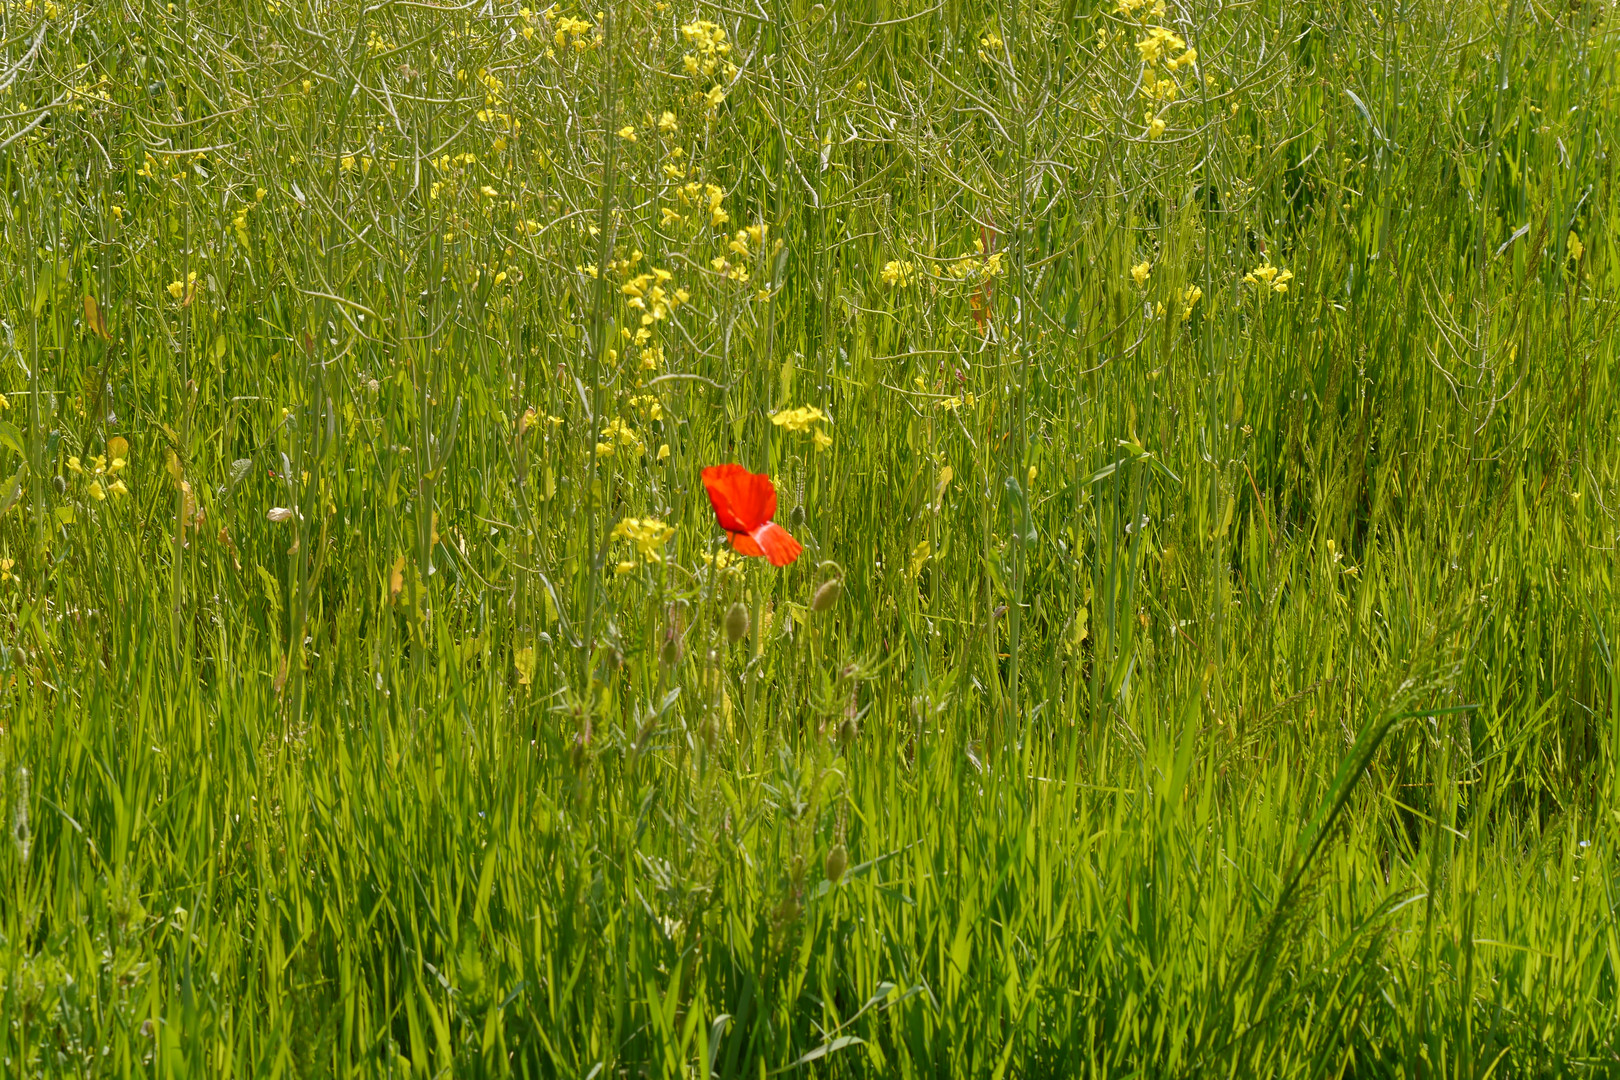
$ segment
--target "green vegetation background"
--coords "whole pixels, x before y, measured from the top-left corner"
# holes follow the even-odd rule
[[[618,2],[604,11],[500,4],[9,0],[0,13],[0,391],[0,796],[0,1071],[13,1076],[1070,1076],[1604,1076],[1620,1062],[1616,841],[1620,834],[1620,686],[1614,670],[1620,208],[1614,4],[1587,0],[1182,3]],[[726,561],[697,473],[725,459],[771,473],[806,555],[788,569]]]

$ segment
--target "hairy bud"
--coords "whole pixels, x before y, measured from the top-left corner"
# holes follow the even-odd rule
[[[739,642],[749,631],[749,617],[747,609],[742,602],[737,601],[730,606],[725,617],[725,630],[728,641],[732,643]]]
[[[826,857],[824,871],[827,880],[835,884],[839,882],[847,869],[848,861],[848,854],[844,845],[840,843],[832,847]]]
[[[811,608],[814,612],[823,613],[832,608],[838,600],[841,594],[841,580],[837,578],[831,578],[818,587],[812,597]]]

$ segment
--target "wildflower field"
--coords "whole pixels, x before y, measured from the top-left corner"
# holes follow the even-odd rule
[[[0,55],[0,1075],[23,1077],[1596,1077],[1620,1075],[1620,599],[1615,580],[1620,504],[1620,15],[1612,0],[1003,0],[611,0],[606,8],[443,0],[3,0]]]

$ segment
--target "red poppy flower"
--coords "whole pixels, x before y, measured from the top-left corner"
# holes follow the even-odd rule
[[[745,556],[765,556],[774,565],[780,567],[793,562],[802,551],[802,546],[781,526],[772,521],[777,508],[777,495],[773,484],[767,475],[750,473],[741,465],[730,463],[703,469],[702,478],[719,526],[727,531],[735,549]]]

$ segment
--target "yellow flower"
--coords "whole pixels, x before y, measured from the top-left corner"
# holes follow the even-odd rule
[[[80,460],[77,456],[69,456],[66,463],[68,469],[73,472],[82,475],[83,471]]]
[[[670,111],[663,111],[656,125],[661,132],[674,132],[678,128],[677,120],[674,113]]]
[[[827,421],[827,416],[818,408],[811,406],[803,406],[798,408],[782,410],[770,417],[773,424],[793,432],[802,433],[809,431],[815,423]]]
[[[1203,294],[1201,288],[1195,284],[1190,284],[1184,290],[1181,296],[1181,304],[1182,310],[1181,317],[1184,322],[1190,320],[1194,305],[1200,300]]]
[[[1280,294],[1287,293],[1288,283],[1295,277],[1290,270],[1280,269],[1270,264],[1269,259],[1262,265],[1244,276],[1243,281],[1248,284],[1267,287],[1273,292]]]
[[[1138,286],[1144,286],[1151,274],[1151,261],[1145,260],[1131,267],[1130,274],[1133,279]]]
[[[15,564],[14,560],[9,558],[0,558],[0,582],[19,580],[11,572]]]
[[[114,479],[110,484],[108,488],[109,492],[116,496],[122,497],[128,495],[128,491],[127,487],[122,479]]]
[[[626,125],[620,129],[617,133],[620,138],[633,143],[637,141],[637,134],[634,125]]]
[[[193,298],[198,287],[197,282],[198,274],[194,271],[189,273],[184,281],[177,280],[168,284],[166,288],[171,297],[177,301],[184,300],[187,304]]]
[[[1568,235],[1566,245],[1569,259],[1578,262],[1581,258],[1584,252],[1584,246],[1578,235],[1571,231]]]
[[[0,409],[10,409],[10,402],[4,394],[0,394]]]
[[[885,284],[892,286],[904,286],[909,284],[915,268],[913,262],[897,260],[891,260],[883,267],[882,278]]]
[[[355,157],[351,155],[347,155],[341,158],[340,167],[341,171],[348,172],[353,171],[356,165]]]
[[[813,440],[815,447],[818,452],[831,446],[833,441],[831,437],[825,433],[822,429],[818,428],[813,433]]]
[[[1153,117],[1149,122],[1147,128],[1147,134],[1150,139],[1156,138],[1163,134],[1166,128],[1166,123],[1161,117]]]
[[[86,488],[88,494],[97,501],[104,501],[107,496],[99,481],[92,480]]]
[[[640,559],[650,562],[663,562],[663,557],[660,548],[676,535],[674,528],[655,518],[623,518],[615,525],[610,535],[611,539],[632,542]]]

